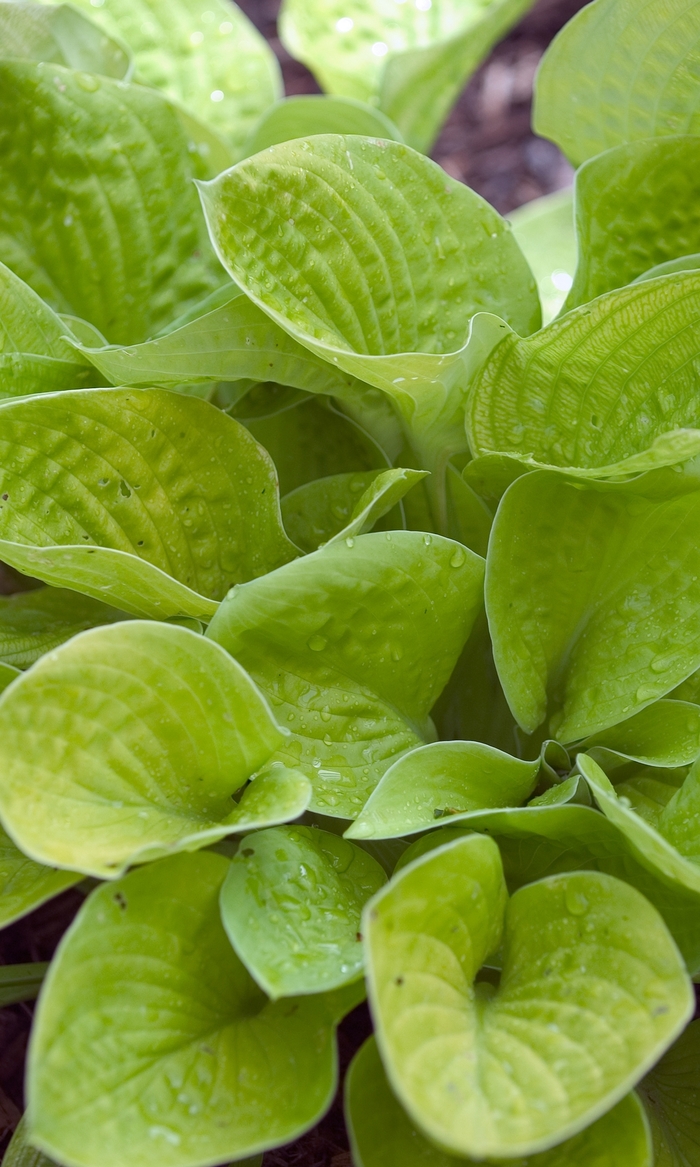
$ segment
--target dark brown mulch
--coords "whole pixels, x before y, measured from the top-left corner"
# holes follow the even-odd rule
[[[572,170],[554,145],[534,136],[530,129],[530,108],[533,78],[540,56],[555,33],[582,6],[585,0],[540,0],[518,27],[500,44],[466,87],[435,146],[434,157],[451,175],[469,184],[504,214],[527,201],[569,184]],[[71,890],[0,933],[0,963],[7,964],[49,959],[83,899],[79,891]],[[4,1151],[23,1107],[24,1060],[32,1013],[32,1005],[17,1005],[0,1010],[0,1153]],[[265,1154],[265,1167],[351,1167],[339,1093],[332,1108],[317,1128],[288,1147]],[[288,95],[319,92],[313,77],[302,65],[290,59],[277,38],[275,22],[280,0],[238,0],[243,9],[269,39],[281,62]],[[366,1006],[360,1006],[341,1024],[339,1035],[341,1074],[371,1029]],[[16,574],[0,565],[0,595],[28,586]]]

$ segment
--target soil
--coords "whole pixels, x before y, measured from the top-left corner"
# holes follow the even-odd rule
[[[554,34],[583,4],[583,0],[540,0],[514,31],[500,44],[467,85],[436,144],[433,156],[452,176],[467,183],[504,214],[530,200],[571,184],[572,169],[554,145],[533,135],[529,127],[532,84],[539,59]],[[0,933],[0,964],[49,960],[84,898],[79,890],[72,889]],[[24,1062],[33,1009],[31,1002],[0,1009],[0,1154],[4,1152],[23,1107]],[[351,1167],[340,1091],[330,1111],[315,1129],[287,1147],[266,1153],[263,1167]],[[287,54],[275,33],[279,0],[238,0],[239,4],[269,40],[281,63],[287,95],[319,92],[312,74]],[[339,1032],[340,1076],[372,1028],[366,1006],[360,1006],[342,1023]],[[31,584],[0,564],[0,595],[23,589]]]

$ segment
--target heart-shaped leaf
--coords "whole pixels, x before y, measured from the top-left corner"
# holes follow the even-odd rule
[[[237,958],[220,923],[218,896],[229,866],[223,856],[202,852],[170,858],[94,891],[61,944],[42,991],[32,1036],[28,1077],[28,1133],[31,1141],[52,1157],[83,1167],[99,1162],[105,1167],[152,1167],[155,1155],[161,1167],[187,1167],[239,1158],[287,1142],[315,1124],[331,1102],[337,1078],[334,1026],[358,999],[358,989],[295,999],[270,1003]],[[91,1109],[89,1122],[76,1121],[83,1105]]]
[[[617,725],[667,693],[697,668],[700,661],[700,563],[696,531],[700,518],[700,495],[696,491],[676,497],[657,497],[643,482],[625,487],[597,487],[564,480],[560,474],[539,471],[518,479],[505,493],[494,523],[487,562],[486,604],[499,676],[514,716],[526,732],[532,732],[549,716],[549,733],[565,744]]]
[[[364,911],[369,991],[382,1057],[392,1086],[414,1122],[431,1139],[455,1154],[501,1158],[543,1151],[578,1133],[622,1099],[678,1035],[694,1008],[692,988],[675,945],[658,913],[635,889],[609,876],[590,872],[559,875],[519,889],[507,905],[499,852],[492,840],[471,835],[447,845],[404,868]],[[473,983],[481,964],[502,941],[503,969],[498,987]]]
[[[0,927],[4,927],[25,915],[78,882],[82,876],[64,870],[58,870],[33,862],[16,847],[4,830],[0,826]]]
[[[28,592],[22,592],[0,597],[0,660],[10,666],[21,669],[27,668],[42,656],[81,631],[129,618],[127,614],[86,596],[60,588],[42,587]]]
[[[515,210],[509,216],[515,238],[537,280],[543,315],[545,325],[558,314],[572,285],[576,268],[577,250],[572,193],[569,188],[534,200]]]
[[[313,827],[282,827],[261,831],[242,840],[221,892],[222,921],[234,949],[258,984],[272,999],[326,991],[360,978],[363,970],[362,939],[359,930],[362,910],[367,900],[386,882],[386,874],[377,861],[358,847],[332,834]]]
[[[354,98],[320,95],[291,96],[272,106],[261,118],[245,145],[245,155],[250,156],[279,143],[320,134],[348,134],[402,141],[401,131],[380,110]]]
[[[235,588],[220,606],[206,633],[221,644],[245,667],[268,698],[280,724],[292,731],[292,736],[274,756],[308,775],[314,786],[313,808],[329,815],[354,819],[385,770],[400,754],[434,736],[428,713],[450,675],[481,606],[482,560],[458,544],[444,538],[407,531],[368,534],[330,545],[254,582]]]
[[[0,697],[1,747],[0,816],[11,837],[35,860],[105,878],[117,877],[129,864],[156,858],[174,849],[191,849],[259,824],[259,808],[232,805],[232,795],[267,762],[284,738],[264,699],[242,668],[216,644],[186,629],[152,622],[131,621],[85,632],[39,661]],[[309,785],[302,776],[290,773],[263,826],[302,814],[308,802]],[[255,801],[259,783],[277,782],[274,766],[269,777],[258,776],[249,789]],[[291,808],[283,790],[291,784]]]
[[[671,10],[665,0],[648,0],[641,11],[637,0],[595,0],[570,20],[546,53],[537,77],[534,122],[535,132],[556,142],[574,165],[622,143],[653,137],[700,132],[700,104],[695,74],[695,49],[700,31],[700,13],[693,0],[682,0]]]
[[[4,2],[0,8],[0,54],[5,58],[23,58],[55,63],[89,73],[101,74],[120,80],[129,80],[133,67],[131,56],[124,43],[109,36],[70,4],[60,3],[54,7],[24,2]]]
[[[700,1072],[700,1023],[694,1020],[661,1060],[639,1085],[639,1092],[644,1102],[651,1127],[655,1167],[696,1167],[700,1160],[700,1123],[697,1116],[700,1099],[698,1080]]]
[[[88,390],[8,403],[0,409],[0,551],[4,561],[51,584],[66,586],[100,599],[108,599],[138,615],[161,617],[182,614],[208,618],[231,584],[272,569],[298,554],[282,529],[274,466],[242,426],[205,402],[162,390]]]
[[[353,1059],[345,1081],[345,1112],[355,1167],[455,1167],[459,1164],[473,1164],[474,1160],[455,1157],[441,1150],[428,1140],[414,1124],[394,1095],[388,1082],[374,1037],[369,1037]],[[503,1167],[652,1167],[652,1145],[643,1107],[635,1093],[631,1093],[608,1112],[579,1134],[548,1151],[515,1160],[499,1160]]]
[[[151,334],[195,300],[224,281],[222,271],[212,255],[191,181],[193,174],[186,136],[170,103],[151,90],[91,74],[77,73],[58,64],[0,60],[0,176],[4,193],[0,213],[0,258],[56,310],[88,319],[113,343],[136,343]]]

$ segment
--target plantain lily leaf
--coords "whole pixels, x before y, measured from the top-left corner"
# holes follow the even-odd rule
[[[403,141],[401,133],[388,117],[379,110],[353,98],[315,95],[292,96],[279,102],[264,113],[245,146],[245,156],[251,156],[271,146],[284,142],[319,134],[338,133]]]
[[[47,867],[32,861],[16,847],[4,830],[0,826],[0,927],[4,927],[25,915],[78,882],[81,876],[72,872]]]
[[[700,1022],[693,1021],[660,1061],[640,1084],[639,1088],[650,1122],[653,1141],[655,1167],[696,1167],[700,1160],[700,1129],[698,1121],[698,1073],[700,1069]]]
[[[222,282],[224,276],[209,247],[191,180],[193,173],[185,135],[169,102],[150,90],[92,74],[77,73],[58,64],[0,60],[0,174],[4,194],[0,215],[0,258],[57,311],[85,318],[114,343],[137,343]]]
[[[399,143],[326,134],[306,141],[277,145],[199,187],[211,236],[226,270],[258,306],[293,337],[330,364],[383,391],[398,408],[424,469],[443,468],[450,456],[466,449],[463,425],[464,391],[469,378],[509,326],[527,334],[539,326],[540,310],[533,277],[504,220],[474,192],[446,176],[439,166]],[[436,502],[439,526],[445,528],[444,501]],[[445,484],[436,480],[438,496]]]
[[[700,754],[700,706],[685,701],[661,700],[647,707],[639,713],[619,724],[589,738],[583,744],[585,748],[602,747],[644,764],[659,767],[680,767],[692,763]]]
[[[0,409],[0,553],[4,561],[49,583],[68,587],[99,599],[109,599],[135,615],[210,617],[231,584],[267,571],[298,554],[282,529],[274,468],[268,457],[241,425],[206,403],[162,390],[86,390],[8,403]]]
[[[637,0],[595,0],[571,19],[546,52],[537,77],[533,123],[536,133],[555,141],[575,166],[611,147],[639,139],[700,132],[700,106],[695,76],[695,48],[700,32],[700,13],[692,0],[682,0],[671,13],[665,0],[648,0],[643,9],[643,20]]]
[[[463,1156],[504,1158],[544,1151],[579,1133],[624,1097],[682,1030],[694,1007],[694,998],[676,946],[656,910],[631,886],[601,873],[583,872],[554,876],[518,890],[508,905],[498,847],[484,836],[469,836],[448,844],[405,867],[366,907],[363,922],[370,998],[380,1051],[393,1089],[415,1125],[444,1149]],[[502,942],[503,968],[499,986],[472,983],[481,965]]]
[[[683,258],[686,268],[657,271],[657,276],[699,267],[697,256],[692,262],[691,254],[700,249],[700,228],[693,210],[700,195],[700,137],[685,136],[652,139],[617,147],[586,163],[576,175],[576,224],[580,259],[567,303],[568,308],[585,303],[606,292],[629,283],[658,266]]]
[[[358,847],[328,832],[312,827],[279,827],[256,833],[244,839],[231,864],[221,895],[222,922],[234,949],[260,987],[273,999],[327,991],[362,977],[363,964],[360,922],[363,905],[386,881],[386,874],[377,861]]]
[[[520,207],[509,215],[513,233],[537,281],[545,326],[559,313],[572,286],[577,260],[577,244],[574,222],[573,196],[570,188],[534,200]]]
[[[231,806],[232,795],[269,760],[284,738],[263,697],[243,669],[216,644],[184,628],[151,622],[133,621],[86,631],[39,661],[0,697],[0,718],[3,761],[0,788],[0,816],[12,839],[34,860],[102,878],[115,878],[131,863],[148,861],[176,849],[193,849],[237,831],[260,825],[260,807]],[[308,801],[308,782],[292,774],[292,818],[303,811]],[[281,817],[274,797],[264,825],[281,820],[289,809],[283,787]],[[254,801],[257,793],[256,778],[250,790]]]
[[[32,1036],[28,1077],[28,1136],[45,1154],[81,1167],[99,1162],[106,1167],[150,1167],[156,1155],[160,1167],[186,1167],[235,1159],[287,1142],[315,1124],[333,1100],[337,1078],[334,1027],[353,1002],[338,992],[276,1003],[268,1001],[233,952],[220,920],[218,898],[230,864],[222,856],[204,852],[173,857],[94,890],[63,940],[42,991]],[[75,1121],[76,1105],[90,1104],[91,1120],[84,1128]],[[157,1022],[144,1028],[144,1016]]]
[[[355,1167],[455,1167],[459,1164],[473,1164],[474,1160],[454,1157],[439,1149],[425,1137],[413,1123],[394,1095],[388,1082],[374,1037],[370,1037],[356,1054],[349,1068],[345,1084],[345,1111]],[[641,1102],[635,1093],[630,1093],[609,1112],[579,1134],[546,1152],[514,1160],[501,1160],[503,1167],[652,1167],[652,1148],[648,1123]]]
[[[58,588],[42,587],[34,590],[0,597],[0,660],[13,669],[25,669],[45,654],[80,632],[96,626],[108,624],[128,618],[127,614],[91,598],[74,592]]]
[[[108,36],[90,20],[70,4],[60,3],[54,8],[39,4],[21,2],[15,3],[5,1],[0,8],[0,54],[5,58],[24,58],[58,64],[88,73],[101,74],[119,80],[130,80],[133,66],[130,52],[121,40]]]
[[[133,51],[135,62],[135,79],[142,84],[162,91],[200,121],[210,125],[239,156],[246,139],[261,114],[281,96],[282,88],[280,70],[272,50],[238,6],[224,0],[207,0],[207,10],[193,0],[110,0],[108,4],[93,5],[91,0],[76,0],[77,5],[112,36],[122,37]]]
[[[480,741],[512,755],[518,752],[517,728],[504,694],[496,671],[486,617],[484,612],[478,618],[452,675],[431,714],[441,740]]]
[[[700,268],[700,253],[695,253],[666,261],[655,266],[636,278],[633,282],[642,282],[665,275],[679,272],[696,271]]]
[[[387,770],[357,819],[346,832],[346,837],[359,839],[404,836],[429,828],[445,817],[466,818],[473,812],[500,806],[517,806],[526,800],[533,791],[540,768],[540,760],[522,761],[489,746],[477,742],[454,741],[432,743],[415,749],[404,755]]]
[[[386,769],[401,753],[435,736],[428,714],[452,670],[481,606],[482,560],[458,544],[441,537],[402,531],[363,535],[333,544],[248,584],[235,588],[220,606],[207,632],[239,661],[265,693],[279,721],[293,733],[275,758],[306,773],[314,785],[313,808],[332,817],[354,818]]]
[[[282,500],[281,507],[285,529],[296,545],[308,553],[328,542],[336,542],[369,531],[387,516],[380,529],[389,529],[400,524],[388,522],[394,507],[409,490],[427,475],[424,471],[394,469],[378,473],[370,472],[338,475],[320,479],[300,487]]]
[[[541,471],[520,477],[506,492],[495,520],[487,561],[486,604],[499,677],[514,715],[526,733],[533,732],[548,716],[549,734],[566,744],[617,725],[660,698],[698,668],[700,660],[700,572],[696,534],[700,513],[700,497],[695,491],[678,497],[644,497],[645,486],[599,487],[563,480],[561,475]]]
[[[284,0],[280,21],[280,34],[287,49],[313,71],[325,91],[376,104],[396,122],[409,144],[427,153],[464,84],[493,46],[531,5],[530,0],[488,0],[482,4],[467,0],[433,0],[432,6],[408,5],[398,7],[389,0],[370,2],[366,0]]]

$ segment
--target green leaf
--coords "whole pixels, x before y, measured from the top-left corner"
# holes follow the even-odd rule
[[[498,345],[475,379],[467,413],[468,440],[474,456],[496,452],[512,454],[526,465],[542,464],[574,469],[582,477],[618,477],[688,460],[700,450],[700,419],[692,364],[700,355],[700,273],[692,272],[635,285],[611,293],[556,320],[536,335],[523,339],[511,334]]]
[[[432,743],[415,749],[404,755],[387,770],[357,819],[346,832],[346,837],[359,839],[404,836],[433,827],[440,819],[467,816],[472,812],[499,806],[517,806],[526,800],[533,791],[540,768],[539,758],[532,762],[520,760],[484,744],[466,741]]]
[[[75,592],[58,588],[42,587],[34,590],[0,597],[0,661],[14,668],[25,669],[45,654],[80,632],[90,628],[119,621],[128,618],[125,613]]]
[[[600,873],[582,872],[556,876],[518,890],[507,906],[500,857],[493,840],[474,835],[455,841],[405,867],[369,904],[363,921],[370,1000],[377,1027],[377,1038],[389,1080],[412,1120],[428,1137],[453,1154],[503,1158],[543,1151],[578,1133],[622,1099],[677,1036],[695,1007],[692,989],[674,943],[656,910],[631,886]],[[503,968],[499,986],[472,984],[477,971],[502,940]]]
[[[113,0],[94,5],[91,0],[76,0],[76,4],[111,35],[123,37],[133,51],[135,62],[135,79],[143,85],[159,89],[203,122],[209,123],[239,155],[251,130],[263,112],[282,95],[280,68],[269,45],[237,5],[220,0],[208,0],[206,12],[196,0]]]
[[[533,732],[548,716],[549,734],[566,744],[617,725],[667,693],[699,666],[700,654],[700,562],[697,545],[700,499],[696,491],[677,497],[657,497],[644,483],[612,488],[565,481],[559,474],[539,471],[518,479],[507,491],[495,519],[487,562],[486,604],[499,677],[514,715],[526,733]]]
[[[129,50],[120,40],[108,36],[70,4],[61,3],[51,9],[42,4],[4,2],[0,8],[0,52],[3,58],[19,57],[58,64],[85,72],[101,74],[119,80],[130,80],[133,64]]]
[[[355,1167],[455,1167],[475,1160],[454,1157],[439,1149],[425,1137],[413,1123],[394,1095],[387,1080],[374,1037],[370,1037],[354,1057],[345,1079],[345,1113]],[[652,1167],[652,1149],[647,1120],[639,1098],[632,1092],[598,1120],[579,1134],[548,1151],[516,1160],[500,1160],[504,1167]]]
[[[230,585],[274,568],[298,554],[282,529],[274,466],[242,426],[207,403],[162,390],[107,390],[80,391],[8,403],[0,409],[0,551],[3,560],[25,573],[114,603],[135,614],[161,618],[180,614],[209,618]]]
[[[186,137],[170,104],[152,90],[66,69],[59,64],[0,60],[0,176],[4,193],[0,214],[0,258],[56,310],[89,319],[112,343],[137,343],[223,281],[223,272],[212,256],[191,180],[193,174]]]
[[[363,905],[386,881],[385,871],[368,853],[334,834],[311,827],[283,827],[262,831],[245,838],[233,859],[221,893],[222,923],[238,956],[263,990],[273,999],[330,990],[362,977],[363,963],[360,922]]]
[[[115,878],[131,863],[149,861],[173,850],[198,848],[231,833],[259,825],[259,809],[232,805],[232,795],[267,762],[284,738],[265,700],[242,668],[215,643],[184,628],[152,622],[133,621],[87,631],[40,660],[0,697],[1,753],[0,815],[13,840],[34,860],[104,878]],[[309,791],[305,780],[292,774],[292,818],[305,810]],[[280,821],[291,808],[274,800],[265,825]],[[250,788],[256,798],[259,777]]]
[[[401,132],[381,110],[349,97],[320,96],[314,95],[291,96],[279,102],[264,113],[245,145],[245,156],[251,156],[281,142],[328,133],[348,134],[402,141]]]
[[[540,309],[533,277],[505,222],[482,198],[447,176],[439,166],[401,144],[364,138],[329,135],[275,146],[199,187],[216,251],[232,277],[274,321],[323,360],[385,392],[400,411],[412,443],[426,469],[440,468],[436,491],[443,489],[444,467],[450,456],[466,449],[463,426],[464,393],[468,379],[509,325],[526,334],[539,326]]]
[[[38,995],[49,965],[44,962],[0,965],[0,1007],[24,1001],[34,1000]]]
[[[30,1145],[26,1137],[26,1120],[24,1115],[19,1123],[7,1148],[3,1161],[5,1167],[58,1167],[55,1161],[51,1160]]]
[[[693,254],[684,256],[661,263],[650,269],[639,276],[633,282],[641,282],[678,272],[697,271],[700,267],[700,253]]]
[[[284,0],[280,21],[280,35],[289,52],[310,67],[325,91],[376,104],[393,119],[411,145],[427,154],[445,118],[468,78],[488,52],[531,4],[530,0],[487,0],[483,3],[434,0],[430,8],[410,5],[399,7],[385,0],[379,3],[362,0]]]
[[[700,754],[700,706],[685,701],[661,700],[647,707],[639,713],[616,725],[587,739],[583,744],[586,749],[599,746],[648,765],[660,767],[677,767],[691,764]]]
[[[292,736],[275,757],[307,774],[314,786],[313,808],[329,816],[355,818],[384,771],[401,753],[435,736],[427,714],[449,677],[481,606],[482,560],[458,544],[438,536],[402,531],[363,535],[330,545],[255,581],[235,588],[220,606],[206,633],[221,644],[245,667],[268,698],[280,724],[292,731]]]
[[[229,864],[222,856],[203,852],[173,857],[96,889],[63,939],[41,995],[32,1036],[28,1077],[28,1134],[41,1151],[77,1167],[153,1167],[190,1167],[236,1159],[292,1140],[316,1123],[332,1101],[337,1079],[334,1029],[349,1001],[336,993],[270,1003],[235,955],[220,921],[218,898]]]
[[[402,523],[389,522],[394,507],[409,490],[426,476],[426,472],[406,469],[394,469],[378,473],[370,472],[329,476],[301,486],[282,499],[281,508],[285,529],[295,544],[303,550],[309,552],[328,542],[336,542],[371,530],[387,515],[388,519],[379,529],[389,529]]]
[[[576,175],[576,224],[578,239],[579,262],[567,304],[568,308],[585,303],[604,293],[627,284],[658,266],[700,250],[700,228],[693,210],[700,196],[700,136],[653,139],[617,147],[586,163]],[[697,259],[682,271],[699,267]]]
[[[16,847],[4,830],[0,826],[0,927],[4,927],[25,915],[78,882],[81,877],[71,872],[56,870],[33,862]]]
[[[696,1167],[700,1161],[700,1134],[698,1077],[700,1072],[700,1022],[693,1021],[660,1061],[638,1086],[650,1121],[654,1147],[654,1167]]]
[[[514,236],[536,278],[542,307],[544,324],[549,323],[559,312],[571,287],[576,268],[577,248],[574,220],[572,190],[566,189],[534,200],[517,209],[509,215]]]
[[[641,11],[637,0],[597,0],[576,14],[559,34],[546,53],[537,76],[533,124],[537,134],[554,140],[575,166],[613,146],[640,139],[700,132],[700,105],[696,80],[696,46],[700,30],[700,13],[693,0],[681,0],[670,10],[666,0],[648,0]]]

